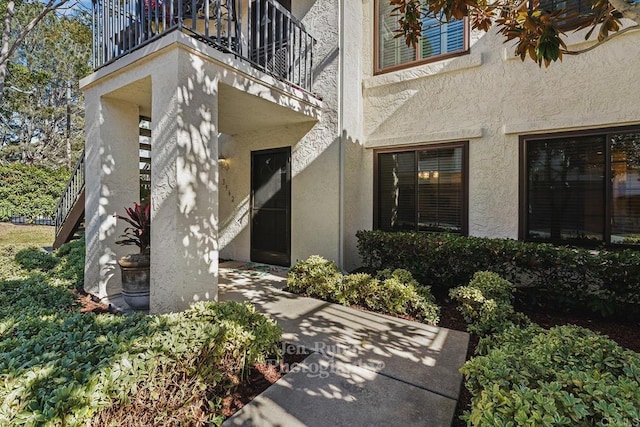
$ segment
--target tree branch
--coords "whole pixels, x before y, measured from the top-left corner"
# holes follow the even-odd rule
[[[12,85],[5,88],[8,90],[12,90],[12,91],[24,94],[34,94],[35,92],[35,90],[24,90],[18,87]]]
[[[2,64],[8,60],[8,58],[12,56],[31,30],[49,13],[63,6],[68,0],[49,0],[49,2],[45,4],[44,8],[22,29],[6,53],[3,52],[0,56],[0,64]]]
[[[587,48],[578,50],[561,50],[563,55],[577,55],[585,53],[590,51],[608,41],[624,34],[631,31],[640,30],[640,25],[637,24],[633,26],[625,28],[621,30],[611,34],[602,40],[597,42],[591,46]]]

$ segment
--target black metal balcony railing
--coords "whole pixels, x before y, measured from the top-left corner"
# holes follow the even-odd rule
[[[314,40],[306,31],[304,25],[275,0],[241,0],[93,0],[93,30],[94,68],[99,68],[171,31],[184,31],[221,51],[231,54],[264,72],[306,90],[310,90],[312,83],[313,51]]]
[[[73,173],[67,184],[66,188],[58,204],[55,214],[55,220],[56,236],[58,235],[69,214],[76,203],[85,185],[85,154],[83,150],[76,165]]]

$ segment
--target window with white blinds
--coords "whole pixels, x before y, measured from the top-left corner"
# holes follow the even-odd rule
[[[376,228],[384,230],[427,231],[449,232],[466,234],[466,163],[467,143],[440,145],[400,151],[382,151],[376,153],[376,208],[375,216]]]
[[[465,28],[465,20],[454,21],[447,23],[433,17],[426,17],[422,19],[422,35],[416,47],[407,46],[404,37],[396,37],[399,28],[397,16],[392,16],[393,7],[389,4],[389,0],[376,0],[377,26],[377,71],[395,68],[401,65],[411,65],[441,58],[445,55],[458,53],[466,51]]]
[[[602,243],[632,245],[640,245],[640,129],[635,128],[628,130],[592,131],[564,135],[534,136],[523,138],[524,146],[525,187],[523,211],[524,237],[529,240],[597,246]]]

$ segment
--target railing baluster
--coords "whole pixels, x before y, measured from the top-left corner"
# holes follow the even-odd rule
[[[197,12],[196,7],[197,9],[197,4],[196,0],[191,0],[191,17],[190,15],[191,21],[191,28],[194,32],[196,30],[196,26]]]
[[[84,161],[84,149],[77,163],[58,204],[54,217],[55,219],[56,237],[69,214],[71,209],[75,204],[85,184]]]
[[[277,74],[276,44],[277,43],[276,34],[276,21],[275,16],[276,12],[276,8],[272,6],[271,9],[271,17],[267,16],[268,23],[271,28],[270,34],[271,36],[270,42],[271,52],[271,71],[275,74]]]
[[[233,8],[233,6],[234,0],[225,0],[225,2],[227,10],[227,16],[226,20],[227,26],[227,46],[231,52],[232,51],[233,51],[232,47],[231,38],[231,34],[232,28],[231,24],[232,14],[234,13]]]
[[[247,55],[252,61],[254,56],[253,42],[252,23],[253,18],[252,11],[252,0],[248,0],[248,28],[247,35],[248,33],[247,44],[247,49],[248,53]]]

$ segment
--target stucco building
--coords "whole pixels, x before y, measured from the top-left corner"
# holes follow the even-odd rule
[[[120,8],[98,0],[95,13],[95,72],[80,82],[86,96],[86,191],[85,210],[87,245],[85,289],[101,297],[120,292],[116,258],[129,252],[113,243],[122,230],[112,217],[140,198],[140,117],[149,118],[147,137],[152,212],[151,261],[151,312],[181,310],[196,300],[217,298],[218,258],[263,262],[286,266],[317,253],[350,270],[359,264],[355,234],[360,229],[442,230],[478,236],[598,243],[630,243],[640,231],[639,112],[640,89],[634,83],[640,75],[640,34],[631,32],[589,52],[545,69],[530,61],[522,63],[494,29],[487,33],[472,31],[466,20],[443,25],[425,20],[422,42],[414,50],[393,37],[394,23],[385,0],[340,1],[336,0],[210,0],[145,2],[124,0]],[[588,45],[580,32],[569,37],[572,46]]]

